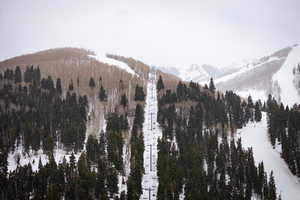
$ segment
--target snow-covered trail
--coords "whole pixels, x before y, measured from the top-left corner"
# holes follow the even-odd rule
[[[300,198],[300,183],[297,178],[291,173],[283,159],[281,158],[279,153],[277,150],[273,149],[269,141],[267,131],[267,124],[266,113],[262,113],[262,121],[258,123],[250,123],[245,127],[237,131],[239,132],[242,140],[242,144],[244,148],[253,147],[254,158],[256,163],[263,161],[265,169],[270,175],[271,170],[273,170],[277,189],[277,193],[282,195],[282,200],[294,200]]]
[[[300,100],[299,95],[295,86],[293,82],[294,75],[293,74],[293,68],[297,66],[300,62],[300,46],[294,46],[292,51],[291,52],[288,56],[285,62],[278,72],[276,72],[272,78],[273,81],[278,83],[278,84],[280,88],[280,92],[281,102],[285,105],[287,105],[291,107],[296,103],[300,103]]]
[[[142,181],[143,193],[140,199],[143,200],[149,199],[154,200],[156,199],[156,197],[158,186],[158,180],[156,167],[157,157],[157,141],[161,136],[161,131],[157,122],[157,114],[158,108],[157,103],[156,80],[156,76],[155,71],[149,72],[149,80],[147,86],[147,92],[145,110],[145,120],[143,125],[144,141],[145,148],[144,155],[144,165],[145,173]]]

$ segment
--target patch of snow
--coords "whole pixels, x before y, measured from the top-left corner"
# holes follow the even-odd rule
[[[22,166],[26,165],[30,163],[33,171],[38,171],[39,159],[41,159],[42,165],[46,165],[49,161],[48,155],[41,149],[37,151],[31,150],[27,153],[26,154],[23,150],[22,145],[19,145],[15,150],[14,152],[9,152],[8,157],[8,170],[9,172],[13,171],[17,168],[18,164],[17,165],[17,160],[19,160],[19,165]],[[67,162],[71,161],[70,160],[71,152],[67,152],[61,149],[55,149],[53,155],[55,160],[57,164],[59,164],[63,162],[63,158],[65,157]],[[74,154],[76,160],[77,162],[81,154],[81,152],[77,152],[79,153]]]
[[[265,101],[267,100],[267,96],[265,92],[266,91],[261,90],[249,89],[248,90],[238,91],[235,92],[240,96],[244,98],[248,98],[249,95],[251,95],[252,99],[255,101],[262,100],[260,101]]]
[[[100,53],[101,52],[97,53],[95,54],[97,55],[88,55],[93,58],[94,58],[99,61],[103,63],[104,63],[115,66],[133,75],[134,75],[138,76],[133,69],[129,67],[126,63],[110,58],[107,57],[106,54]]]
[[[285,105],[293,106],[296,103],[300,103],[299,99],[300,101],[299,95],[296,88],[293,83],[293,68],[297,66],[298,63],[300,63],[300,47],[298,46],[294,46],[292,50],[289,54],[286,60],[280,69],[273,75],[272,79],[280,88],[280,98],[281,102]]]
[[[273,170],[275,180],[277,189],[277,193],[282,195],[282,199],[287,200],[292,200],[297,199],[300,195],[300,183],[297,177],[292,174],[284,161],[280,156],[278,150],[272,148],[268,136],[267,122],[266,113],[262,112],[262,121],[257,123],[249,122],[247,126],[243,128],[238,130],[238,134],[239,133],[242,140],[242,146],[245,148],[252,147],[255,161],[257,164],[262,161],[264,162],[264,167],[268,174]]]

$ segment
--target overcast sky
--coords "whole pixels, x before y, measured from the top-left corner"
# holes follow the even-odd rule
[[[67,46],[87,48],[99,52],[108,52],[140,59],[147,64],[165,66],[185,67],[194,63],[201,64],[210,64],[218,66],[226,66],[236,61],[263,56],[281,48],[300,42],[300,0],[146,0],[83,0],[0,0],[0,60],[19,55],[55,47],[63,47]]]

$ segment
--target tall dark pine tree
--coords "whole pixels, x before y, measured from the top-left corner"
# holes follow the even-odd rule
[[[61,79],[59,78],[57,78],[56,85],[56,90],[59,95],[63,94],[62,93]]]
[[[105,90],[102,85],[101,85],[99,93],[99,100],[102,101],[107,101],[107,95]]]
[[[91,89],[95,89],[94,88],[96,85],[93,77],[91,77],[89,82],[89,86]]]
[[[135,92],[135,101],[144,101],[145,99],[145,94],[143,90],[143,87],[141,87],[138,85],[136,85]]]
[[[272,200],[276,200],[278,198],[276,198],[277,196],[276,191],[276,187],[273,174],[273,171],[271,171],[269,182],[269,192],[268,199]]]
[[[125,108],[128,104],[128,100],[126,94],[124,94],[121,96],[121,100],[120,104]]]
[[[22,74],[19,66],[17,66],[15,70],[15,83],[21,83],[22,81]]]
[[[164,89],[164,84],[162,78],[162,77],[160,74],[157,84],[157,88],[158,92]]]
[[[216,89],[213,81],[213,77],[212,79],[211,77],[209,85],[209,89],[211,92],[215,92],[215,88]]]
[[[262,117],[262,112],[261,114],[260,106],[258,102],[256,102],[255,107],[255,121],[257,122],[261,121]]]

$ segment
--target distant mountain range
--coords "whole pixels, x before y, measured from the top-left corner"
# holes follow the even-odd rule
[[[172,74],[178,76],[183,80],[186,81],[190,81],[199,82],[208,81],[211,77],[216,78],[218,78],[235,72],[239,70],[239,68],[234,67],[236,66],[232,66],[225,68],[220,68],[207,64],[200,65],[196,64],[192,64],[190,67],[186,68],[165,67],[159,67],[157,68],[163,71],[163,72]]]
[[[165,72],[179,76],[182,80],[198,82],[202,84],[208,83],[209,80],[212,76],[218,90],[224,91],[228,90],[232,90],[243,96],[247,96],[250,94],[256,99],[267,99],[268,94],[272,94],[276,99],[286,104],[291,106],[295,103],[299,103],[299,79],[297,74],[293,74],[293,70],[300,62],[300,49],[298,45],[294,45],[279,50],[269,55],[257,59],[245,61],[221,68],[206,64],[202,65],[193,64],[188,68],[184,68],[180,69],[176,68],[158,68]]]

